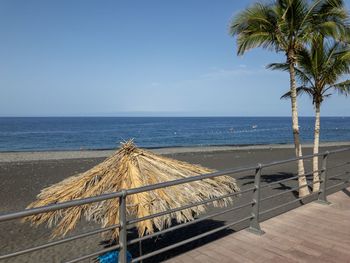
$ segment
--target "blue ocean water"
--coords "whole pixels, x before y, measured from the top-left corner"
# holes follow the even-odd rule
[[[59,150],[100,149],[110,149],[118,147],[120,142],[133,138],[138,146],[150,148],[159,147],[194,146],[215,145],[241,145],[264,144],[279,144],[292,143],[291,118],[287,117],[56,117],[49,117],[45,118],[0,118],[0,151],[36,151]],[[321,141],[350,141],[350,117],[322,117],[321,122]],[[300,122],[300,130],[303,142],[312,142],[313,136],[314,117],[301,117]]]

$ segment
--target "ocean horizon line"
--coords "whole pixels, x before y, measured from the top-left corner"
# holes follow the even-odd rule
[[[148,115],[144,116],[117,116],[95,115],[63,115],[41,116],[37,115],[39,116],[0,116],[0,118],[291,118],[291,116],[290,115],[282,116],[272,116],[268,115],[264,116],[256,116],[252,115],[246,116],[221,115],[209,116],[211,115],[205,116],[198,116],[194,115],[186,116],[161,116],[163,115],[155,116]],[[321,116],[321,118],[350,118],[350,115],[346,116],[334,115],[324,115],[326,116]],[[309,116],[305,115],[303,116],[299,116],[299,118],[313,118],[316,116],[311,115]]]

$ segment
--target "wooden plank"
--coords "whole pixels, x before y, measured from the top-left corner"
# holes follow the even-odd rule
[[[167,261],[168,263],[185,262],[192,263],[203,262],[218,262],[222,263],[231,262],[282,262],[286,263],[293,262],[346,262],[350,263],[350,197],[342,192],[338,192],[327,197],[333,204],[328,206],[315,203],[311,203],[273,218],[261,223],[261,228],[267,232],[262,236],[255,235],[246,231],[241,231],[231,234],[176,257]],[[190,257],[191,253],[195,257]]]

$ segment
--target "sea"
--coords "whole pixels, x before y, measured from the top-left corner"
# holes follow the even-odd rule
[[[113,149],[118,147],[120,143],[132,139],[138,146],[148,148],[204,146],[239,145],[288,144],[293,142],[290,117],[25,117],[0,117],[0,152],[23,151],[52,151],[75,150],[94,150]],[[350,117],[322,117],[321,122],[321,142],[350,141]],[[301,117],[299,121],[301,138],[303,142],[313,142],[314,117]]]

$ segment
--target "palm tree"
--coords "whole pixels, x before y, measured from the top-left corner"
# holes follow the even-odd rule
[[[301,84],[297,89],[297,95],[305,94],[309,95],[312,99],[315,111],[314,143],[313,150],[313,154],[318,154],[319,150],[320,122],[320,113],[321,105],[324,99],[332,95],[332,92],[337,92],[342,95],[346,96],[350,94],[350,79],[346,80],[343,79],[344,75],[350,74],[350,48],[344,44],[325,39],[322,35],[317,35],[312,42],[311,47],[302,49],[297,56],[297,60],[296,75]],[[318,157],[316,155],[313,159],[313,193],[320,190]],[[287,71],[289,66],[285,63],[275,63],[268,66],[268,67],[275,70],[282,70]],[[292,93],[288,92],[281,97],[284,98],[289,98]]]
[[[298,158],[302,156],[302,149],[299,136],[298,114],[297,110],[295,69],[296,57],[298,52],[305,44],[309,42],[313,32],[317,32],[337,38],[343,36],[349,29],[346,20],[348,16],[342,0],[316,0],[310,6],[306,0],[276,0],[270,4],[257,3],[236,15],[230,24],[230,34],[237,37],[238,55],[242,55],[251,48],[260,47],[278,52],[284,52],[289,69],[292,116],[292,125],[295,148],[295,153]],[[303,160],[298,160],[299,190],[299,196],[304,196],[309,194],[305,175]]]

